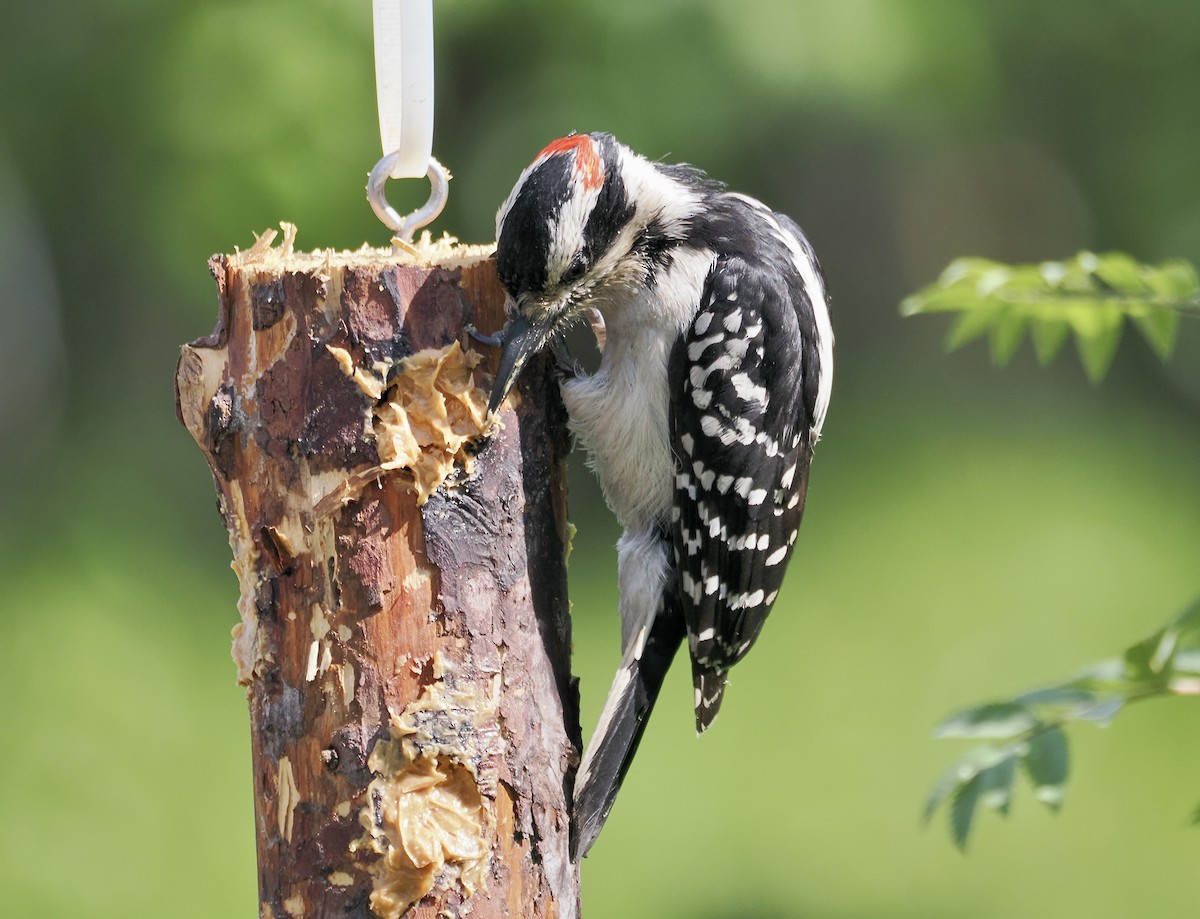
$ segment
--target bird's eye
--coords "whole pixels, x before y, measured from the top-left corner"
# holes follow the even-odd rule
[[[569,284],[577,281],[585,274],[587,267],[586,262],[582,256],[578,256],[572,262],[562,275],[562,282]]]

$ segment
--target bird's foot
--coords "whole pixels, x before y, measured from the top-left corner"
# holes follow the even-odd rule
[[[494,333],[488,334],[480,331],[471,323],[466,323],[463,330],[472,338],[482,344],[492,347],[502,347],[505,341],[505,332],[504,327]]]
[[[569,381],[585,375],[585,371],[581,365],[576,362],[564,340],[560,338],[555,338],[550,345],[550,350],[554,361],[556,374],[561,381]]]

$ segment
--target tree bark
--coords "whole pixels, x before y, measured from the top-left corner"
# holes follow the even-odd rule
[[[463,324],[491,331],[503,324],[503,296],[486,251],[426,241],[417,251],[293,252],[294,228],[286,225],[283,245],[273,248],[271,232],[248,252],[212,258],[221,307],[215,332],[182,348],[176,382],[178,414],[210,463],[241,586],[233,655],[250,704],[261,917],[577,916],[579,872],[568,856],[568,803],[580,746],[576,687],[570,673],[566,570],[565,416],[546,363],[528,370],[516,401],[489,436],[479,437],[490,355],[475,352]]]

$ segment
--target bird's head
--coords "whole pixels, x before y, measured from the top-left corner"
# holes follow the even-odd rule
[[[497,214],[496,270],[509,298],[505,345],[490,402],[490,412],[497,410],[529,358],[584,315],[587,308],[605,306],[634,294],[647,280],[667,241],[681,237],[676,213],[686,210],[699,197],[683,182],[629,150],[609,134],[573,134],[551,142],[526,168]]]

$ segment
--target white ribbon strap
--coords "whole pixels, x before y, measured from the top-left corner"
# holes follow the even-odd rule
[[[368,199],[379,218],[407,242],[418,228],[433,220],[444,206],[447,190],[448,173],[432,156],[434,97],[433,38],[433,0],[373,0],[373,17],[378,108],[383,157],[372,172],[368,186]],[[386,201],[382,186],[388,178],[417,178],[427,175],[432,184],[430,201],[408,217],[400,217]]]
[[[426,175],[432,150],[434,103],[433,28],[433,0],[373,0],[376,77],[379,118],[383,155],[398,153],[390,178],[418,178]]]

